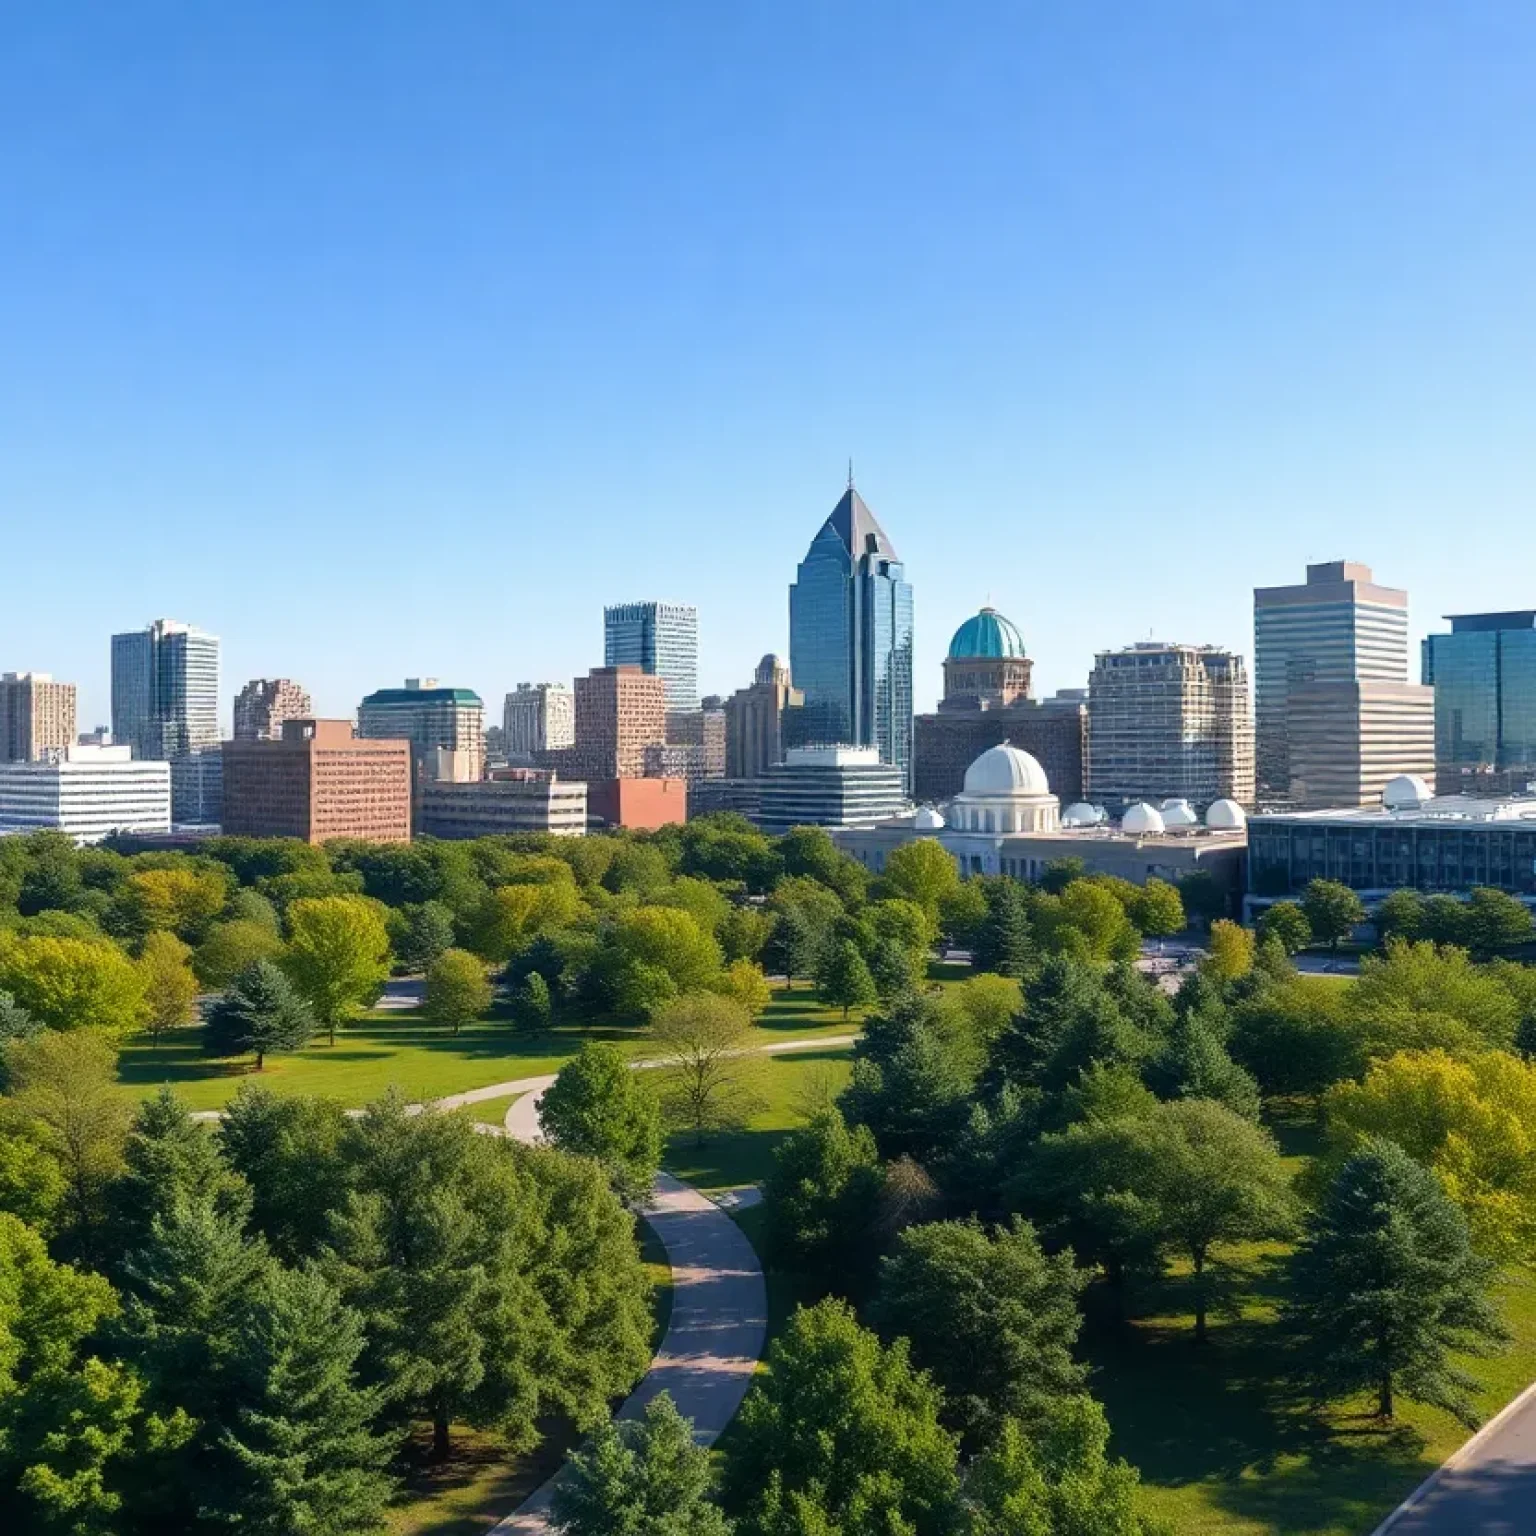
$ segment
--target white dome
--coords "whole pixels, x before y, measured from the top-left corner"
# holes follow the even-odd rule
[[[1382,803],[1388,809],[1408,809],[1415,808],[1432,798],[1432,793],[1424,777],[1413,774],[1402,774],[1390,779],[1382,791]]]
[[[1166,829],[1164,819],[1158,809],[1145,802],[1140,802],[1128,808],[1124,813],[1121,820],[1121,832],[1131,835],[1154,835],[1163,833]]]
[[[1063,825],[1074,827],[1084,827],[1097,825],[1105,819],[1102,809],[1085,802],[1076,802],[1068,807],[1061,817]]]
[[[964,794],[968,796],[994,797],[1045,796],[1050,793],[1047,777],[1041,764],[1027,752],[1004,743],[985,752],[970,765],[964,776]]]
[[[1199,819],[1186,798],[1171,798],[1163,801],[1161,811],[1165,827],[1169,829],[1181,828],[1186,829],[1199,826]]]
[[[926,805],[919,807],[914,816],[913,823],[914,830],[921,831],[930,831],[943,829],[946,824],[944,817],[932,806]]]
[[[1246,813],[1238,803],[1228,798],[1214,800],[1206,812],[1205,822],[1209,830],[1240,830],[1246,827]]]

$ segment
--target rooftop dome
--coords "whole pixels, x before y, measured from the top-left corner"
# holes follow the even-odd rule
[[[943,829],[946,824],[944,817],[932,806],[925,805],[918,808],[913,819],[914,830],[921,831],[934,831]]]
[[[1160,811],[1148,803],[1140,802],[1129,807],[1124,813],[1121,820],[1121,831],[1126,834],[1139,836],[1161,834],[1166,830],[1163,816]]]
[[[1016,627],[992,607],[987,606],[960,626],[954,634],[948,652],[950,659],[968,659],[975,658],[998,659],[1024,658],[1026,654],[1022,639]]]
[[[1084,827],[1098,825],[1105,819],[1103,810],[1086,802],[1075,802],[1062,813],[1062,825],[1070,827]]]
[[[1198,827],[1199,819],[1187,799],[1180,797],[1167,799],[1162,802],[1161,810],[1164,826],[1169,829]]]
[[[1402,774],[1389,779],[1382,792],[1382,804],[1389,810],[1416,808],[1434,797],[1427,782],[1422,776],[1414,774]]]
[[[763,656],[755,670],[754,679],[757,684],[787,683],[790,675],[788,666],[778,655],[770,653]]]
[[[984,752],[966,769],[963,792],[967,796],[999,797],[1028,796],[1045,796],[1050,794],[1049,784],[1043,767],[1032,755],[1005,742]]]
[[[1222,798],[1214,801],[1207,810],[1205,820],[1206,827],[1211,830],[1240,830],[1246,827],[1246,813],[1240,805],[1232,799]]]

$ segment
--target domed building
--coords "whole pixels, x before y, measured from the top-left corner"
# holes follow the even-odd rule
[[[975,699],[979,708],[1006,708],[1017,700],[1031,698],[1030,675],[1032,665],[1016,625],[989,605],[962,623],[953,636],[944,665],[944,700]]]
[[[951,803],[947,824],[951,830],[995,834],[1055,832],[1059,827],[1059,800],[1051,791],[1044,769],[1031,754],[1005,743],[983,752],[966,771],[963,790]]]

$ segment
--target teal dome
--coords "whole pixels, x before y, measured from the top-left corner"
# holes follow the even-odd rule
[[[969,659],[976,658],[999,659],[1024,658],[1026,654],[1022,638],[1014,625],[993,608],[985,606],[979,613],[964,622],[954,634],[948,653],[950,659]]]

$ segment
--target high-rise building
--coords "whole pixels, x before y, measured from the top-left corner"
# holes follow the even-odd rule
[[[119,832],[169,832],[172,819],[170,768],[166,762],[134,759],[129,746],[76,746],[51,751],[41,760],[0,763],[0,832],[58,829],[82,843],[93,843]]]
[[[37,672],[11,672],[0,674],[0,761],[35,761],[73,746],[76,740],[76,685],[54,681],[49,674]]]
[[[913,689],[913,596],[897,552],[852,482],[814,538],[790,588],[790,666],[796,684],[804,693],[804,705],[794,716],[796,745],[859,745],[876,747],[882,761],[900,768],[905,784],[911,780]]]
[[[307,691],[291,679],[255,679],[247,683],[235,698],[233,716],[233,740],[280,740],[284,721],[291,718],[309,718],[313,716],[312,702]]]
[[[505,696],[503,719],[504,749],[510,762],[531,763],[539,753],[571,746],[575,740],[575,701],[571,689],[562,683],[551,682],[532,684],[523,682]]]
[[[451,764],[454,777],[473,781],[483,776],[485,755],[483,701],[471,690],[439,686],[436,679],[407,679],[402,688],[380,690],[364,698],[359,705],[356,734],[363,739],[409,741],[416,773],[421,778],[436,776],[442,763]]]
[[[396,842],[410,841],[412,824],[412,744],[406,740],[366,739],[355,736],[351,723],[344,720],[286,720],[279,740],[232,740],[223,746],[223,831],[231,836],[292,837],[318,844],[337,837]]]
[[[1125,649],[1098,653],[1090,680],[1087,796],[1114,811],[1143,800],[1186,799],[1199,811],[1220,798],[1250,806],[1254,796],[1254,744],[1246,668],[1241,657],[1217,648],[1142,642]]]
[[[664,680],[667,710],[693,711],[699,708],[697,609],[690,605],[651,601],[607,606],[604,611],[604,666],[633,665]]]
[[[129,746],[137,758],[152,760],[169,760],[200,747],[217,746],[221,740],[218,719],[219,677],[219,638],[178,621],[160,619],[141,630],[113,635],[111,645],[111,728],[116,743]]]
[[[1503,795],[1523,791],[1536,777],[1536,610],[1449,616],[1452,632],[1428,635],[1422,643],[1422,682],[1434,688],[1436,784],[1439,794]]]
[[[648,776],[647,755],[666,746],[666,706],[664,681],[657,675],[644,673],[637,664],[596,668],[574,682],[574,744],[568,748],[548,749],[539,756],[540,765],[555,769],[561,778],[592,782]]]
[[[944,665],[944,694],[936,713],[920,715],[913,720],[913,795],[919,802],[940,802],[960,793],[967,768],[988,749],[1008,743],[1039,760],[1064,804],[1082,799],[1087,733],[1086,695],[1075,690],[1041,702],[1032,698],[1031,664],[1016,626],[990,606],[963,622],[953,636]]]
[[[1292,692],[1312,684],[1343,683],[1407,684],[1409,675],[1407,594],[1375,583],[1368,565],[1340,561],[1309,565],[1303,585],[1255,589],[1254,596],[1254,663],[1257,793],[1261,805],[1294,804],[1290,747],[1293,733],[1289,703]]]
[[[802,691],[792,685],[790,669],[777,655],[769,654],[760,659],[751,685],[736,692],[725,703],[726,745],[725,776],[735,779],[757,778],[785,758],[784,711],[800,709],[805,701]]]

